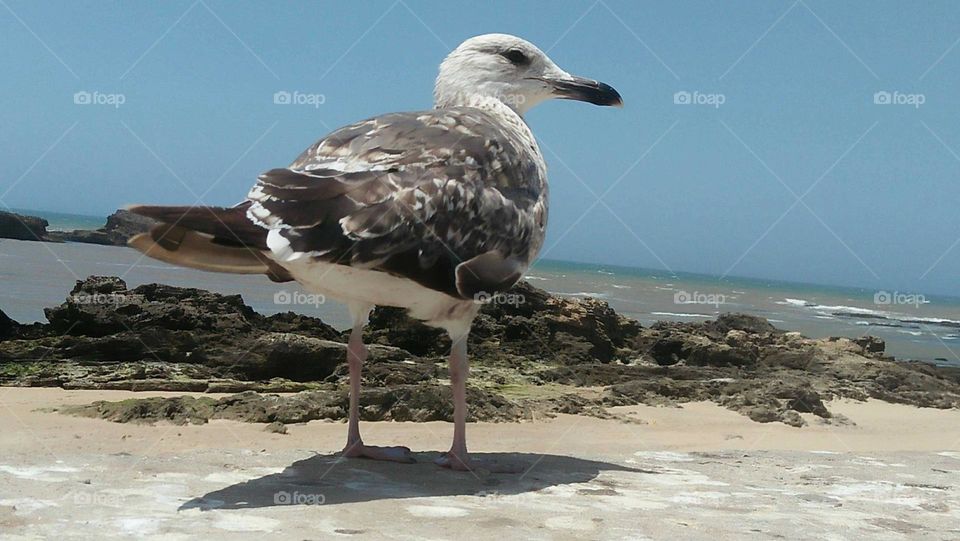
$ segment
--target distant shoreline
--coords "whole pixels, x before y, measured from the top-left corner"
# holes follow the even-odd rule
[[[574,267],[582,270],[601,271],[612,271],[635,276],[670,278],[732,284],[742,283],[760,287],[771,287],[793,288],[804,290],[832,291],[841,294],[852,294],[857,295],[867,293],[874,294],[876,287],[842,285],[737,275],[721,276],[697,272],[679,271],[672,272],[650,268],[608,263],[596,263],[559,259],[544,258],[537,261],[532,268],[533,273],[538,268]],[[108,216],[80,214],[12,207],[8,210],[21,214],[43,218],[49,222],[48,231],[67,232],[75,230],[97,230],[103,228]],[[960,308],[960,294],[954,295],[936,293],[926,294],[927,298],[946,304],[955,304]],[[75,227],[71,220],[81,223],[85,223],[87,227]]]

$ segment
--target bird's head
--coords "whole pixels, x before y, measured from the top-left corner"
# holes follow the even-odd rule
[[[520,114],[541,102],[553,98],[579,100],[602,106],[623,106],[618,92],[609,85],[585,78],[572,75],[560,68],[541,50],[525,40],[507,34],[487,34],[468,39],[447,56],[441,65],[434,92],[436,106],[441,107],[469,104],[471,98],[479,95],[497,98]]]

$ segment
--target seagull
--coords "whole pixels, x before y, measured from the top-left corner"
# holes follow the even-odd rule
[[[353,321],[347,349],[350,382],[348,436],[342,455],[407,463],[415,461],[408,447],[380,447],[364,444],[359,430],[359,400],[362,365],[368,354],[361,335],[374,305],[400,307],[417,319],[447,332],[452,342],[448,362],[454,405],[453,446],[435,462],[452,470],[518,471],[516,466],[470,457],[466,442],[466,381],[468,373],[467,337],[482,303],[515,285],[536,257],[543,244],[548,211],[548,186],[544,157],[523,115],[532,107],[551,98],[578,100],[601,106],[622,106],[621,96],[610,85],[566,73],[535,45],[509,34],[488,34],[467,39],[443,60],[435,82],[433,110],[384,114],[340,128],[310,146],[289,166],[262,173],[244,201],[233,207],[132,205],[129,210],[160,222],[148,232],[132,237],[127,244],[153,258],[181,266],[216,272],[266,275],[275,282],[297,281],[305,289],[345,303]]]

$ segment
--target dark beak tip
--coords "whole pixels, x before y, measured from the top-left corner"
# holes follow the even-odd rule
[[[623,107],[622,96],[611,85],[586,78],[575,77],[571,80],[558,81],[554,83],[556,93],[558,97],[586,102],[600,106]]]
[[[607,84],[603,83],[599,83],[599,86],[602,92],[609,97],[609,102],[602,105],[605,105],[620,108],[624,106],[622,98],[620,94],[611,86]]]

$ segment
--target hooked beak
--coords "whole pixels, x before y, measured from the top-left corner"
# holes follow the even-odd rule
[[[567,76],[563,78],[546,80],[553,88],[553,93],[557,98],[582,101],[601,106],[608,106],[623,107],[621,95],[612,87],[604,83],[585,78],[573,76]]]

